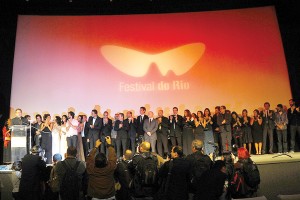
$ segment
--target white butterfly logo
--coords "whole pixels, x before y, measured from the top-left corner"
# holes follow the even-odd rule
[[[143,77],[147,72],[151,64],[155,63],[163,76],[165,76],[169,71],[173,71],[175,75],[179,76],[184,74],[190,70],[198,61],[202,56],[205,50],[205,45],[202,43],[190,43],[192,44],[183,45],[173,49],[169,50],[156,54],[149,54],[145,53],[135,50],[119,46],[113,45],[105,45],[100,48],[101,53],[107,61],[117,69],[122,72],[128,75],[135,77]]]

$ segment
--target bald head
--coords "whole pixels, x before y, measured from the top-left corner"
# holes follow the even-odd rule
[[[149,142],[142,142],[140,145],[140,151],[143,152],[149,152],[150,150],[151,145],[150,144]]]
[[[124,157],[123,155],[124,160],[130,160],[132,157],[132,151],[128,149],[125,151]]]

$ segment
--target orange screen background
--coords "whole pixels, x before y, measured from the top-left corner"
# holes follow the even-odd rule
[[[272,109],[279,103],[286,104],[291,95],[287,68],[274,6],[248,9],[187,13],[101,16],[19,16],[15,51],[11,103],[11,116],[17,107],[22,108],[24,113],[32,115],[38,113],[62,114],[69,110],[73,110],[76,114],[81,113],[89,114],[93,108],[97,108],[102,113],[107,109],[111,115],[131,109],[137,116],[141,105],[155,112],[159,108],[165,109],[165,115],[170,114],[173,106],[179,107],[180,114],[185,109],[189,109],[193,112],[209,107],[212,111],[215,105],[226,105],[228,109],[240,113],[245,107],[251,113],[256,108],[262,107],[265,101],[269,101]],[[186,45],[197,43],[203,44],[205,48],[202,55],[196,51],[194,56],[192,48],[189,52],[180,48]],[[127,89],[137,85],[148,87],[148,91],[134,91]],[[193,57],[199,57],[194,64],[185,65],[179,62],[185,59],[189,60]],[[187,69],[183,74],[177,75],[172,69],[175,66]],[[138,72],[146,69],[146,74],[139,77],[129,75],[133,71]],[[110,46],[114,49],[105,55],[102,50],[104,46]],[[126,53],[131,52],[130,56],[116,50],[124,48]],[[161,73],[161,69],[170,69],[165,75]],[[160,87],[161,83],[169,85],[169,89]],[[128,73],[121,72],[118,67],[125,69]],[[109,60],[107,56],[116,60]]]

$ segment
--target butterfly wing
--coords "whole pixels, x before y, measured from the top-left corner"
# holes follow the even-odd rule
[[[105,45],[100,48],[100,51],[104,58],[112,65],[117,69],[122,72],[128,75],[135,77],[143,77],[147,72],[148,71],[153,58],[153,55],[151,55],[127,48],[113,45]]]
[[[202,43],[193,43],[185,45],[184,45],[155,55],[155,62],[163,76],[165,76],[170,70],[174,72],[174,74],[178,76],[184,74],[191,69],[202,56],[205,50],[205,45]]]

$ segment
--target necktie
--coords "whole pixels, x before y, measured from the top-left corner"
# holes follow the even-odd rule
[[[150,121],[150,125],[152,121],[152,120],[151,118]]]

